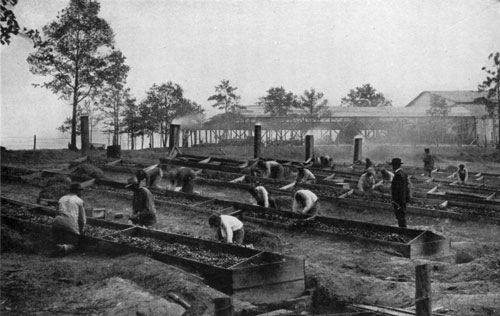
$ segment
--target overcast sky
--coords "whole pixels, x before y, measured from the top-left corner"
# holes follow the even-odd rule
[[[500,51],[500,0],[429,0],[359,1],[355,0],[293,1],[242,1],[102,0],[100,16],[106,20],[115,32],[116,48],[122,51],[127,58],[126,62],[131,68],[128,79],[128,85],[137,99],[141,100],[152,85],[170,81],[182,85],[186,97],[204,106],[209,114],[216,113],[207,100],[222,79],[227,79],[237,88],[243,105],[253,104],[272,87],[281,86],[298,95],[311,88],[324,93],[331,106],[339,105],[341,98],[347,95],[350,89],[369,83],[393,102],[394,106],[404,106],[421,92],[427,90],[475,90],[484,77],[481,67],[490,64],[487,58],[491,52]],[[22,37],[15,37],[9,46],[1,46],[1,132],[3,136],[33,136],[50,137],[58,135],[56,129],[71,112],[71,106],[45,89],[32,87],[32,83],[39,82],[44,79],[30,74],[26,59],[33,46]],[[20,0],[14,11],[22,27],[39,28],[56,19],[57,13],[68,5],[68,0]]]

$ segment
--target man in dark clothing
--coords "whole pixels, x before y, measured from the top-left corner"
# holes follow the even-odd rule
[[[134,177],[128,181],[126,187],[131,189],[133,192],[133,197],[132,208],[133,214],[129,217],[133,224],[137,225],[146,226],[151,226],[157,222],[155,205],[153,196],[151,192],[145,187],[141,187],[139,181]]]
[[[155,167],[144,169],[138,170],[136,174],[136,177],[140,184],[144,179],[145,181],[145,186],[148,187],[158,188],[159,187],[159,183],[163,177],[163,173],[159,165],[153,166]]]
[[[408,176],[403,172],[401,168],[402,162],[400,158],[393,158],[391,164],[394,171],[394,177],[391,184],[392,202],[396,218],[398,221],[398,226],[401,227],[406,228],[407,226],[405,215],[406,205],[409,201],[410,195],[409,189]]]
[[[430,150],[429,148],[425,148],[424,151],[425,151],[424,155],[422,159],[423,159],[425,173],[430,177],[432,176],[432,171],[434,168],[434,157],[430,154]]]
[[[167,190],[175,190],[176,187],[181,187],[181,192],[188,193],[194,193],[194,179],[196,178],[196,174],[191,168],[185,167],[179,167],[181,168],[171,170],[167,173],[166,178],[169,183]]]

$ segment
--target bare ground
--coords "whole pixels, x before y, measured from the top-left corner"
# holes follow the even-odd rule
[[[266,245],[271,250],[306,258],[307,287],[315,289],[314,300],[323,313],[348,303],[376,304],[404,308],[414,306],[415,280],[415,265],[428,262],[432,270],[433,307],[445,311],[450,315],[500,315],[500,228],[483,222],[465,222],[427,217],[409,216],[410,227],[432,231],[450,238],[453,252],[451,257],[441,261],[413,260],[402,257],[388,249],[370,247],[363,244],[277,230],[271,231],[280,237],[281,244]],[[64,314],[63,303],[83,300],[82,305],[72,305],[72,314],[96,314],[108,310],[110,306],[92,306],[90,297],[77,294],[82,286],[94,289],[121,284],[122,280],[134,282],[138,289],[164,299],[169,291],[177,292],[198,308],[193,316],[204,312],[210,315],[211,299],[220,294],[213,290],[206,293],[206,287],[195,277],[188,275],[180,281],[169,279],[170,275],[179,275],[178,270],[140,256],[110,257],[94,253],[76,254],[63,259],[47,257],[36,242],[37,238],[19,238],[23,241],[16,251],[4,251],[1,256],[2,266],[1,311],[7,315],[45,315]],[[206,215],[159,207],[161,229],[206,237],[211,233],[206,224]],[[80,156],[67,151],[24,152],[8,157],[2,155],[2,163],[40,169],[69,167],[69,161]],[[485,161],[494,156],[488,151],[481,152],[476,149],[449,147],[437,152],[438,162],[444,166],[454,165],[464,157],[472,157],[468,163],[470,170],[500,172],[499,161]],[[333,209],[326,215],[390,225],[395,225],[391,212],[356,211]],[[93,205],[122,212],[130,212],[130,201],[90,190],[84,193],[84,200]],[[403,155],[394,154],[401,148],[379,147],[366,151],[374,161],[384,161],[393,156],[400,156],[411,165],[418,165],[421,148],[406,149]],[[4,182],[2,186],[2,194],[34,203],[41,188]],[[139,152],[125,152],[122,158],[154,164],[165,151],[147,150]],[[219,198],[230,198],[235,196],[234,192],[218,192],[215,188],[201,187],[203,194],[217,193]],[[350,150],[339,147],[336,160],[348,163]],[[287,150],[285,159],[301,159],[301,150]],[[205,148],[201,150],[193,148],[193,153],[207,155],[218,150]],[[236,149],[223,148],[228,157],[238,157]],[[248,201],[248,196],[239,193],[239,200]],[[269,150],[268,156],[283,157]],[[104,280],[111,280],[112,284],[105,284]],[[97,151],[96,157],[104,155]]]

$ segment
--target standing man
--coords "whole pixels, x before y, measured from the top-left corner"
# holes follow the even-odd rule
[[[219,240],[223,240],[224,242],[229,243],[242,244],[244,237],[245,233],[244,229],[243,224],[239,219],[233,216],[229,215],[214,215],[209,216],[209,223],[210,227],[216,229]]]
[[[429,148],[425,148],[424,151],[425,152],[423,158],[424,168],[425,174],[430,177],[432,176],[432,170],[434,170],[434,157],[430,154],[430,150]]]
[[[136,225],[145,226],[151,226],[157,222],[155,205],[153,196],[151,192],[145,187],[141,187],[138,179],[134,177],[128,181],[126,188],[130,188],[133,192],[133,196],[132,209],[133,213],[129,218],[132,223]]]
[[[406,207],[406,203],[408,203],[410,198],[408,176],[403,172],[401,168],[402,162],[400,158],[393,158],[391,164],[394,171],[394,177],[391,184],[392,203],[394,208],[395,215],[398,222],[398,226],[401,227],[406,228],[407,226],[405,215]]]
[[[319,201],[317,196],[312,191],[303,189],[304,190],[297,190],[294,196],[292,207],[292,212],[310,215],[319,215]]]
[[[157,165],[150,169],[149,168],[138,170],[136,173],[136,177],[140,184],[143,180],[145,180],[145,186],[148,187],[159,188],[159,184],[163,176],[163,173],[160,166],[158,165]]]
[[[81,198],[82,186],[78,183],[72,183],[69,188],[70,193],[65,195],[59,199],[58,209],[57,207],[58,214],[55,218],[52,227],[52,236],[54,244],[55,252],[54,254],[59,254],[64,255],[76,249],[79,245],[80,237],[83,233],[83,230],[86,223],[86,217],[82,199]]]

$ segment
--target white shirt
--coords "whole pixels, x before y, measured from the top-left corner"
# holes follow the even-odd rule
[[[312,191],[308,190],[298,190],[295,194],[293,201],[292,210],[293,212],[298,213],[307,213],[318,200],[318,198]],[[297,195],[301,195],[305,197],[305,205],[303,209],[300,209],[303,207],[296,201],[295,196]]]
[[[233,242],[233,232],[242,228],[243,224],[240,220],[233,216],[227,215],[221,215],[221,231],[222,235],[226,240],[229,244]]]
[[[266,189],[262,186],[259,186],[255,188],[257,192],[257,194],[260,200],[264,201],[264,207],[269,207],[268,193]]]
[[[75,194],[71,193],[60,198],[59,203],[58,209],[59,213],[54,220],[53,225],[62,229],[79,234],[80,234],[80,226],[84,226],[86,223],[86,218],[84,209],[83,204],[83,200]]]

